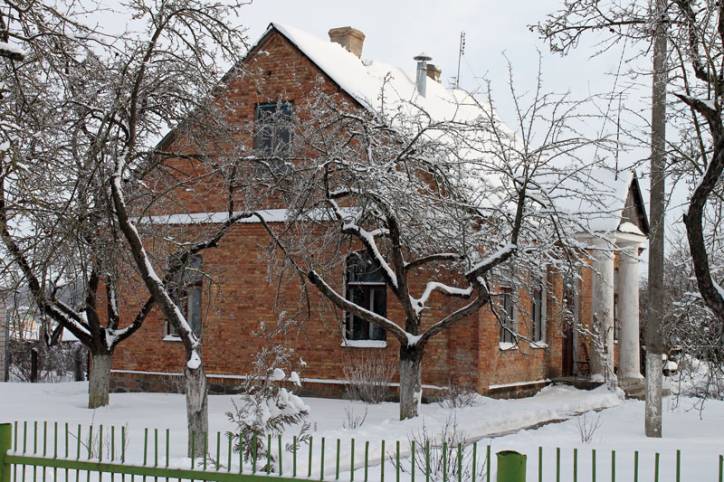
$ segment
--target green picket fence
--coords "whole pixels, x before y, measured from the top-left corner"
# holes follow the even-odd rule
[[[175,440],[169,430],[143,429],[143,442],[129,452],[130,435],[125,427],[72,425],[65,423],[36,422],[0,423],[0,482],[127,482],[140,482],[148,482],[147,478],[184,481],[252,482],[271,477],[281,481],[316,480],[348,480],[352,482],[387,481],[424,482],[489,482],[496,481],[525,482],[526,457],[521,457],[523,469],[507,475],[494,471],[518,465],[518,460],[503,465],[500,461],[511,452],[499,452],[496,465],[491,457],[491,446],[478,443],[434,446],[398,441],[388,444],[383,440],[371,447],[370,442],[356,443],[354,438],[347,441],[308,438],[302,443],[294,437],[266,437],[264,446],[269,449],[258,455],[256,439],[243,457],[244,447],[234,447],[233,435],[218,432],[205,442],[203,450],[207,457],[193,458],[172,455],[186,452],[185,437]],[[528,482],[574,481],[608,482],[625,481],[682,482],[682,453],[677,450],[672,464],[665,464],[673,473],[662,474],[661,455],[656,453],[652,466],[640,467],[639,451],[625,455],[633,460],[633,468],[624,472],[617,467],[617,451],[586,451],[586,470],[580,462],[583,452],[576,448],[564,452],[559,448],[544,450],[540,447],[532,453],[528,462]],[[718,455],[718,482],[724,482],[724,456]]]

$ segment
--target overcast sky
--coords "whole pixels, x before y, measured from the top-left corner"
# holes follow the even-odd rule
[[[507,73],[504,51],[513,64],[517,83],[520,87],[534,88],[539,50],[543,57],[543,70],[546,90],[570,91],[575,98],[586,98],[589,94],[611,92],[614,80],[610,73],[615,71],[620,58],[620,48],[590,59],[597,39],[587,37],[578,49],[565,57],[548,52],[546,45],[528,27],[562,6],[563,0],[255,0],[243,9],[237,22],[247,28],[251,44],[260,38],[270,22],[279,22],[294,26],[326,40],[329,28],[350,25],[366,33],[362,57],[395,65],[414,74],[415,64],[413,57],[423,51],[432,57],[432,62],[442,68],[442,77],[446,84],[456,75],[460,32],[466,32],[466,48],[461,64],[461,87],[473,91],[483,85],[481,78],[486,77],[492,81],[499,113],[506,120],[510,121],[513,115],[506,87]],[[126,28],[124,17],[111,11],[101,17],[102,28],[119,32]],[[121,0],[97,0],[102,6],[122,12]],[[590,126],[598,131],[601,126]]]
[[[562,0],[447,0],[371,0],[349,1],[314,0],[256,0],[245,11],[241,20],[249,29],[250,41],[257,40],[271,21],[290,24],[326,39],[328,30],[333,27],[351,25],[366,33],[363,57],[386,62],[413,71],[415,67],[413,57],[423,51],[433,58],[432,62],[441,67],[445,81],[456,75],[460,32],[466,32],[466,48],[461,67],[461,87],[473,90],[481,85],[480,77],[487,76],[493,83],[503,118],[511,118],[510,106],[505,92],[506,64],[502,54],[506,53],[514,65],[516,78],[522,86],[532,87],[536,73],[538,49],[543,55],[543,68],[547,89],[559,91],[570,91],[577,97],[586,97],[591,93],[609,92],[614,80],[605,73],[616,71],[620,52],[614,51],[594,59],[589,59],[594,39],[583,44],[579,50],[565,58],[548,52],[545,45],[528,27],[562,4]]]

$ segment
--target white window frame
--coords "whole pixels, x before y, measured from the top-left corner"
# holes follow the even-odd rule
[[[548,282],[547,269],[543,268],[542,273],[536,277],[535,281],[536,285],[531,294],[531,346],[535,348],[545,348],[548,346],[547,341],[547,308]],[[540,292],[541,301],[539,309],[540,320],[536,320],[535,303],[536,292]],[[536,338],[536,331],[539,331],[538,336]],[[539,330],[536,329],[539,324]]]
[[[517,324],[517,312],[515,300],[515,293],[512,286],[506,286],[501,288],[502,293],[502,301],[499,308],[501,310],[504,321],[503,325],[499,327],[499,349],[504,350],[517,349],[517,340],[515,334],[518,333]],[[510,312],[506,311],[505,302],[505,298],[509,298],[511,306]],[[512,341],[508,341],[508,337],[512,337]],[[507,326],[513,333],[506,329]],[[509,320],[509,324],[504,322]]]
[[[383,348],[387,347],[386,334],[384,339],[378,339],[372,338],[372,331],[377,326],[372,323],[368,323],[368,338],[362,339],[352,339],[348,338],[348,324],[354,323],[354,315],[345,311],[343,312],[342,335],[342,346],[348,347],[367,348]],[[380,287],[386,290],[387,286],[386,281],[350,281],[347,274],[348,270],[347,264],[350,257],[354,252],[347,256],[345,263],[344,290],[346,298],[350,286],[361,286]],[[373,312],[374,302],[374,289],[370,294],[370,306],[364,307]],[[385,311],[387,307],[387,301],[385,298]],[[362,254],[367,256],[367,252]]]

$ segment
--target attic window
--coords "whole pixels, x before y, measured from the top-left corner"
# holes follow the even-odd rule
[[[255,120],[255,136],[254,145],[257,155],[261,157],[274,160],[278,162],[288,157],[290,153],[292,134],[293,104],[290,102],[285,102],[265,103],[256,105]]]

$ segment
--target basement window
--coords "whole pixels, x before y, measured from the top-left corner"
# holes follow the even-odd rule
[[[201,255],[192,255],[188,260],[186,265],[176,277],[176,279],[169,284],[169,290],[172,298],[179,308],[196,335],[200,335],[202,322],[201,317],[203,275],[201,270],[203,262]],[[166,323],[166,334],[165,339],[172,340],[180,338],[180,334],[174,325],[167,320]]]
[[[379,263],[370,258],[366,252],[356,252],[349,255],[346,260],[345,286],[347,299],[362,308],[386,317],[387,301],[387,285]],[[349,341],[371,340],[384,342],[386,338],[385,330],[381,327],[345,311],[345,339]]]

